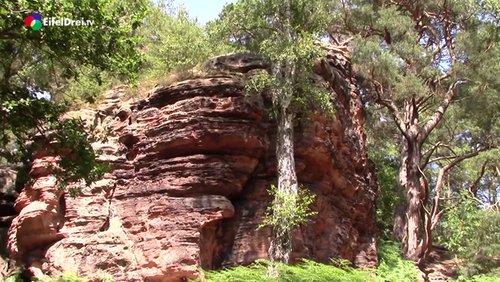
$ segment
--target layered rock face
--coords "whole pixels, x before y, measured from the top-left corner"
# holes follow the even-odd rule
[[[239,264],[249,264],[259,258],[267,258],[270,234],[269,228],[257,230],[271,199],[265,190],[276,181],[276,159],[274,155],[275,126],[264,108],[249,103],[244,93],[244,78],[249,72],[267,67],[259,59],[248,55],[229,55],[212,59],[207,65],[219,73],[155,88],[142,100],[124,102],[125,88],[111,90],[98,110],[69,113],[84,118],[102,130],[111,132],[107,141],[93,144],[101,152],[99,159],[112,164],[112,170],[91,187],[83,188],[81,197],[72,198],[56,188],[53,177],[44,168],[46,163],[55,161],[54,156],[44,156],[35,160],[31,173],[35,180],[24,188],[16,203],[19,214],[9,230],[9,250],[12,256],[31,266],[33,272],[40,271],[54,273],[69,271],[96,278],[104,272],[112,275],[116,281],[183,281],[197,276],[199,267],[210,269]],[[362,126],[364,121],[360,98],[354,89],[339,90],[337,82],[329,76],[332,69],[339,69],[338,58],[331,56],[319,64],[317,72],[330,82],[336,96],[336,117],[330,118],[317,114],[297,125],[295,139],[298,180],[318,196],[314,208],[319,214],[295,233],[293,259],[306,258],[327,262],[332,258],[345,258],[359,265],[373,266],[377,263],[375,240],[375,206],[376,184],[373,167],[367,157]],[[225,74],[219,70],[231,70]]]

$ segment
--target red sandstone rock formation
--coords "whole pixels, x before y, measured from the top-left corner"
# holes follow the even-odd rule
[[[93,145],[102,152],[99,158],[112,164],[112,169],[102,180],[83,190],[83,195],[76,198],[69,197],[55,188],[53,177],[40,167],[45,162],[54,160],[49,156],[38,159],[32,169],[35,181],[24,188],[15,206],[20,213],[9,230],[9,251],[19,260],[47,272],[75,271],[82,275],[95,277],[104,272],[112,274],[116,281],[180,281],[197,276],[199,266],[209,269],[238,264],[248,264],[256,259],[267,257],[270,229],[257,230],[270,199],[265,190],[276,181],[274,149],[274,126],[263,109],[248,104],[243,93],[242,73],[267,66],[252,56],[230,55],[214,59],[207,64],[211,69],[230,70],[241,74],[215,74],[202,78],[192,79],[153,89],[147,98],[134,103],[122,103],[125,91],[122,87],[111,91],[97,112],[86,111],[70,114],[88,116],[87,120],[112,133],[107,142]],[[377,262],[375,242],[375,202],[376,186],[373,167],[367,157],[362,126],[364,121],[360,97],[353,88],[341,90],[329,74],[332,68],[338,68],[338,58],[328,57],[316,71],[327,79],[336,93],[337,116],[332,120],[320,115],[313,115],[308,123],[298,124],[296,134],[296,155],[298,179],[318,196],[314,208],[319,214],[295,234],[293,258],[308,258],[327,262],[331,258],[345,258],[359,265],[374,266]]]

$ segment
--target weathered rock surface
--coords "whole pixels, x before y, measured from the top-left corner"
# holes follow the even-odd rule
[[[126,89],[118,88],[109,92],[105,101],[98,110],[67,114],[85,116],[89,122],[111,132],[107,142],[93,145],[102,152],[99,158],[112,164],[112,170],[100,181],[82,190],[83,194],[76,198],[69,197],[57,189],[52,176],[44,172],[42,163],[54,161],[51,155],[38,159],[32,169],[35,181],[24,188],[16,203],[16,208],[20,213],[9,230],[9,249],[12,256],[46,272],[74,271],[94,278],[104,272],[112,274],[116,281],[183,281],[197,276],[199,267],[210,269],[228,265],[247,264],[259,258],[267,258],[270,229],[256,230],[270,201],[266,190],[276,179],[274,148],[274,125],[263,110],[246,103],[241,75],[222,75],[188,80],[152,89],[147,98],[135,103],[126,103],[122,101]],[[336,82],[328,77],[329,68],[339,68],[335,57],[326,58],[317,72],[328,80],[336,93],[337,116],[332,120],[320,115],[313,115],[308,123],[298,124],[295,137],[298,180],[318,195],[314,208],[319,213],[310,223],[296,232],[293,259],[304,257],[327,262],[331,258],[345,258],[359,265],[373,266],[377,263],[375,240],[375,207],[376,184],[373,167],[367,157],[362,126],[364,121],[360,98],[353,88],[340,90]],[[243,73],[267,66],[252,56],[231,55],[210,61],[207,65],[219,70],[224,68]]]

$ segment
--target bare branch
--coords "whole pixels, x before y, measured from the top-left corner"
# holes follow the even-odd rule
[[[427,165],[428,164],[436,162],[443,160],[448,160],[456,158],[456,156],[440,156],[442,157],[437,157],[429,161],[428,161]]]
[[[479,183],[481,179],[484,175],[486,171],[486,167],[488,163],[488,160],[486,160],[481,167],[481,168],[480,172],[478,176],[473,182],[469,188],[469,190],[470,194],[474,197],[476,197],[479,184]]]
[[[421,145],[425,142],[430,133],[438,124],[441,120],[448,107],[452,101],[456,93],[456,87],[460,82],[454,82],[449,88],[442,102],[432,117],[425,125],[421,132],[421,134],[419,137],[419,141]]]
[[[444,173],[445,173],[455,166],[461,162],[465,160],[476,156],[480,153],[491,149],[495,148],[497,147],[491,146],[488,146],[481,148],[472,152],[462,155],[454,159],[454,160],[444,167],[441,169],[444,169]]]
[[[434,196],[432,209],[431,211],[432,221],[432,225],[437,225],[444,210],[438,212],[440,199],[441,190],[444,183],[444,177],[448,172],[451,169],[463,161],[470,158],[477,156],[481,152],[486,151],[494,147],[487,146],[474,151],[457,157],[452,161],[448,164],[440,169],[438,175],[434,190],[435,194]]]
[[[422,154],[422,157],[423,161],[420,165],[421,168],[425,168],[429,162],[429,160],[432,155],[435,151],[441,144],[441,142],[440,141],[435,144],[428,150]]]
[[[409,140],[411,138],[408,134],[405,129],[406,127],[404,123],[400,113],[397,107],[394,102],[395,101],[384,99],[383,100],[381,96],[383,93],[383,87],[379,82],[375,80],[371,80],[372,84],[375,86],[377,95],[376,103],[385,107],[389,110],[394,121],[399,130],[405,138]]]

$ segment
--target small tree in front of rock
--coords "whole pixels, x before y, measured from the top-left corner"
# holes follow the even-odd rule
[[[315,195],[311,193],[308,189],[302,186],[298,188],[298,194],[290,194],[279,190],[274,184],[268,190],[268,192],[273,198],[271,205],[267,207],[265,218],[258,228],[263,228],[270,225],[273,229],[273,232],[278,240],[272,242],[270,253],[277,253],[279,257],[284,257],[285,261],[289,261],[289,256],[292,249],[291,235],[295,229],[306,223],[309,218],[316,215],[316,211],[311,210],[310,206],[315,202]]]

